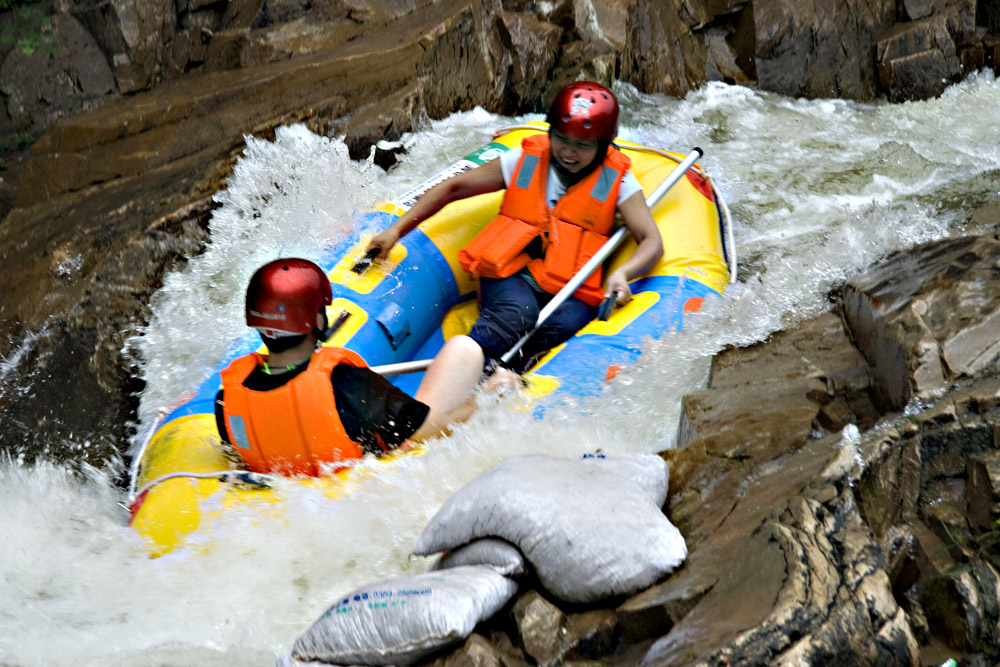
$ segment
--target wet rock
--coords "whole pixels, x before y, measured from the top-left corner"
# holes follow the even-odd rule
[[[754,2],[753,11],[756,41],[755,51],[757,80],[761,88],[792,96],[825,97],[843,97],[860,100],[874,100],[877,92],[876,70],[870,58],[877,36],[894,23],[894,4],[882,2],[869,3],[856,0],[828,5],[818,2],[799,2],[795,0],[766,0]]]
[[[741,56],[737,47],[732,44],[734,32],[727,28],[712,27],[705,31],[707,51],[706,66],[706,76],[709,81],[724,81],[728,83],[750,84],[754,76],[748,75],[741,63]]]
[[[970,226],[976,229],[987,228],[1000,224],[1000,202],[991,202],[991,203],[975,211],[970,220]]]
[[[938,96],[948,85],[960,79],[961,71],[956,45],[948,28],[947,17],[942,14],[920,20],[895,25],[879,38],[876,49],[880,85],[892,101],[901,101],[911,99],[926,99]]]
[[[988,530],[996,527],[1000,521],[1000,450],[993,450],[968,457],[967,471],[966,500],[969,518],[978,529]]]
[[[419,93],[416,86],[410,86],[383,99],[352,115],[346,127],[344,141],[348,148],[350,157],[355,160],[367,159],[371,154],[371,148],[381,142],[397,142],[405,132],[412,130],[415,118],[419,113]],[[380,158],[376,149],[376,160],[384,160],[380,165],[386,168],[395,163],[394,153],[386,150]]]
[[[767,344],[723,351],[713,362],[710,389],[684,396],[678,439],[679,446],[695,441],[698,448],[713,456],[744,457],[779,448],[791,448],[805,441],[818,427],[837,432],[849,423],[870,424],[878,414],[871,393],[867,363],[850,343],[839,319],[831,313],[804,325],[793,332],[779,332]],[[759,386],[765,383],[771,388],[762,399]]]
[[[681,96],[707,80],[705,39],[702,34],[694,32],[671,5],[651,0],[637,0],[626,21],[626,38],[624,50],[621,55],[621,77],[641,90]]]
[[[938,478],[956,477],[965,473],[968,456],[988,452],[993,446],[993,430],[984,424],[979,424],[972,427],[966,427],[956,424],[944,428],[934,429],[921,435],[920,442],[922,466],[922,483],[926,486],[929,482]]]
[[[562,30],[555,26],[538,20],[534,16],[519,13],[503,12],[499,26],[503,28],[498,34],[506,49],[511,55],[508,98],[504,108],[511,109],[519,109],[536,104],[538,100],[538,91],[545,89],[548,76],[555,64],[558,46],[563,34]]]
[[[520,596],[513,606],[511,615],[516,627],[512,630],[517,643],[536,665],[583,664],[593,660],[600,665],[612,658],[621,658],[617,615],[613,609],[595,609],[573,613],[566,613],[535,590],[530,590]],[[509,638],[498,645],[512,644]],[[509,654],[512,650],[508,649],[504,652]]]
[[[539,110],[546,110],[558,91],[570,83],[580,80],[590,80],[610,86],[616,78],[615,74],[618,61],[618,55],[602,44],[576,40],[563,45],[553,73],[549,78],[542,96],[542,102]]]
[[[879,393],[892,409],[900,409],[914,396],[926,396],[960,377],[973,375],[992,365],[1000,351],[1000,345],[988,332],[1000,306],[1000,296],[996,287],[996,258],[1000,253],[1000,242],[987,237],[969,237],[925,245],[891,259],[871,272],[848,283],[844,290],[844,313],[858,347],[872,365]]]
[[[898,435],[894,433],[886,436],[873,446],[868,458],[868,462],[857,487],[857,501],[860,514],[878,539],[884,539],[893,525],[907,525],[916,519],[921,491],[921,463],[919,446],[913,441],[902,444]]]
[[[963,652],[975,651],[978,647],[983,623],[976,584],[970,572],[949,573],[927,581],[920,599],[932,633],[950,647]]]
[[[619,51],[624,48],[626,41],[626,27],[627,19],[630,9],[630,3],[626,0],[592,0],[592,2],[574,2],[574,15],[576,31],[584,42],[602,42],[615,51]]]

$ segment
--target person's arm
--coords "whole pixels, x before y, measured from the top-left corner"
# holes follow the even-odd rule
[[[605,281],[605,293],[607,298],[614,294],[618,305],[623,305],[632,299],[632,295],[628,281],[644,275],[654,268],[663,255],[662,238],[641,190],[620,204],[618,210],[626,227],[636,240],[637,246],[629,259],[621,266],[610,274]]]
[[[476,410],[475,390],[482,375],[485,358],[481,348],[470,336],[456,335],[449,339],[436,356],[428,368],[414,398],[430,407],[428,416],[411,438],[418,440],[449,433],[451,424],[464,421]]]
[[[430,408],[423,403],[415,400],[380,375],[369,369],[341,364],[334,368],[331,378],[338,415],[348,437],[361,445],[366,452],[379,454],[397,447],[413,435],[427,419]]]
[[[473,196],[503,189],[505,185],[499,159],[494,159],[486,164],[452,177],[434,186],[418,199],[414,206],[390,227],[373,238],[369,244],[367,250],[380,249],[379,258],[385,258],[396,242],[419,224],[439,211],[451,202]]]

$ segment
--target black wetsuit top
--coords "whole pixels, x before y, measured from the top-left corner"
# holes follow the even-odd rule
[[[348,437],[361,445],[366,453],[381,454],[401,444],[415,433],[427,418],[429,406],[413,398],[370,369],[341,364],[332,369],[331,379],[338,415]],[[244,381],[243,386],[255,391],[268,391],[281,387],[309,367],[307,362],[294,369],[277,375],[266,374],[261,367],[255,368]],[[216,397],[215,410],[217,428],[223,441],[230,443],[223,419],[224,390],[220,389]]]

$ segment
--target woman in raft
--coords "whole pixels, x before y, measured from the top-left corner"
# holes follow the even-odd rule
[[[506,188],[499,215],[458,255],[463,268],[479,280],[479,316],[468,336],[482,348],[487,367],[495,364],[536,322],[540,311],[613,234],[616,212],[638,244],[630,259],[604,279],[600,267],[576,291],[549,316],[509,363],[510,369],[523,374],[543,353],[565,341],[595,317],[601,299],[613,297],[620,306],[632,299],[629,282],[651,270],[663,254],[662,241],[637,179],[629,172],[630,160],[611,143],[617,134],[619,106],[610,89],[593,82],[574,82],[557,94],[548,113],[549,133],[524,139],[521,149],[508,151],[495,160],[433,186],[400,220],[371,240],[367,250],[378,250],[383,259],[400,238],[453,201]]]

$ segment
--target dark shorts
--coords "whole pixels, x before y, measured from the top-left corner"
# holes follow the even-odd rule
[[[491,360],[499,360],[536,322],[540,311],[554,296],[535,287],[520,273],[507,278],[500,279],[480,278],[480,315],[469,334],[483,349],[488,364]],[[596,316],[597,307],[588,305],[574,297],[570,297],[553,312],[508,365],[517,372],[524,372],[532,364],[536,357],[565,341]]]

